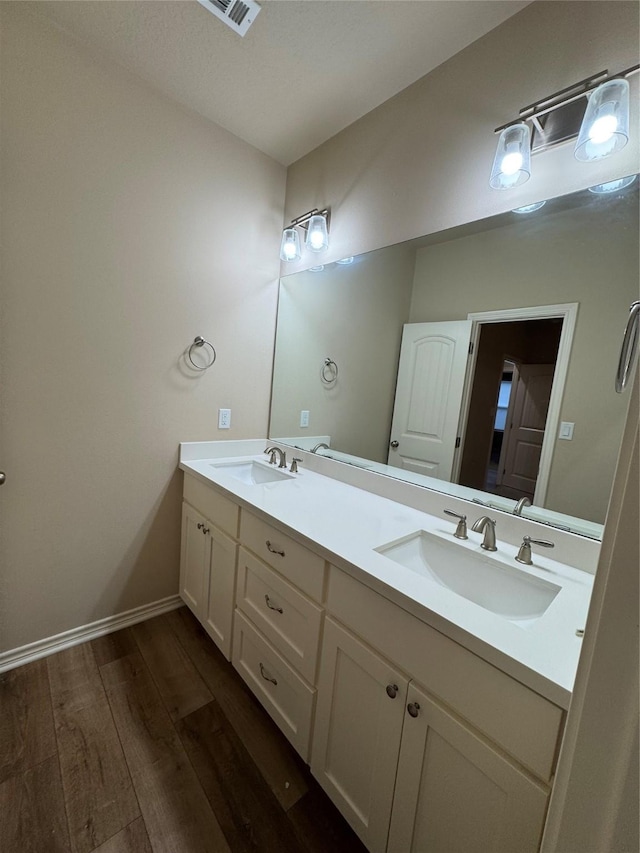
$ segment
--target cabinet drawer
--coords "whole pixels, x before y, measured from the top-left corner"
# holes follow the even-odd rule
[[[266,636],[275,647],[309,682],[313,683],[315,678],[322,613],[322,609],[303,595],[268,567],[241,547],[239,553],[239,568],[236,601],[238,607]]]
[[[331,566],[327,609],[356,633],[423,684],[427,689],[544,781],[548,783],[553,773],[557,748],[565,714],[560,708],[353,578]]]
[[[323,601],[325,563],[323,559],[278,530],[247,512],[243,511],[241,519],[240,534],[241,543],[252,551],[316,601]]]
[[[237,539],[238,529],[239,506],[216,491],[195,478],[185,474],[184,479],[183,498],[192,506],[198,510],[218,527],[231,536]]]
[[[304,760],[308,761],[312,715],[316,691],[308,686],[282,657],[237,609],[235,615],[232,663],[247,684],[288,739]]]

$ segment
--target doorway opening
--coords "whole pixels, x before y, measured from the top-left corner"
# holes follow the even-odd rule
[[[458,482],[462,485],[516,500],[525,496],[534,501],[563,327],[562,316],[539,319],[484,323],[480,327],[466,421]]]
[[[504,436],[510,399],[513,388],[514,373],[518,369],[512,361],[505,360],[502,373],[498,395],[489,462],[487,468],[483,490],[488,492],[495,493],[498,479],[499,466],[502,448],[504,443]]]

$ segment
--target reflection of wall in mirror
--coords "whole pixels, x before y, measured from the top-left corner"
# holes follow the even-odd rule
[[[330,435],[332,446],[343,452],[379,461],[386,461],[402,326],[408,317],[415,256],[415,251],[404,245],[358,259],[353,265],[334,265],[318,273],[307,272],[284,278],[281,283],[272,398],[272,413],[269,433],[272,437],[305,435],[306,430],[300,429],[300,410],[310,411],[309,433]],[[340,367],[337,382],[326,385],[320,379],[320,368],[329,355]]]
[[[599,522],[604,521],[629,399],[616,394],[612,380],[619,352],[621,332],[630,302],[637,297],[639,276],[637,195],[624,205],[625,218],[611,214],[611,205],[616,199],[598,200],[583,208],[548,214],[523,229],[522,222],[418,250],[410,322],[460,319],[470,312],[566,302],[580,303],[560,419],[576,423],[573,440],[555,442],[546,506],[551,509]]]

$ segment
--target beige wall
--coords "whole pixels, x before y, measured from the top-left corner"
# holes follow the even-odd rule
[[[333,265],[320,273],[305,272],[282,280],[279,304],[270,436],[330,435],[332,446],[343,452],[386,463],[402,327],[408,318],[416,250],[402,245],[379,254],[373,253],[348,266]],[[326,357],[334,358],[339,370],[337,381],[326,386],[320,379],[320,369]],[[310,410],[309,430],[299,429],[300,409]]]
[[[0,652],[178,592],[181,475],[176,470],[179,441],[252,437],[266,432],[277,293],[277,256],[284,197],[284,168],[225,131],[185,111],[112,64],[104,64],[32,14],[27,3],[2,3],[2,374],[0,466],[8,476],[0,492],[2,504]],[[219,357],[212,370],[194,377],[181,368],[181,353],[198,333],[215,343]],[[217,407],[232,408],[232,430],[217,431]]]
[[[596,164],[578,163],[566,145],[533,157],[534,177],[521,187],[505,193],[490,189],[488,183],[496,142],[494,128],[517,116],[522,106],[606,68],[617,72],[638,62],[639,8],[637,2],[559,2],[535,2],[478,41],[290,167],[287,176],[286,216],[288,220],[314,206],[330,205],[332,213],[330,259],[357,254],[498,213],[526,203],[571,192],[599,182],[639,171],[639,136],[637,132],[621,152]],[[632,126],[638,128],[639,75],[631,78]],[[295,271],[289,263],[286,272]]]
[[[594,197],[591,205],[529,219],[527,228],[520,218],[511,225],[428,247],[417,253],[410,322],[419,322],[464,319],[471,312],[576,302],[580,305],[559,420],[576,423],[573,441],[555,440],[548,491],[545,507],[600,523],[604,521],[628,406],[628,396],[616,394],[613,381],[626,314],[631,301],[637,299],[640,279],[637,193],[622,200]]]

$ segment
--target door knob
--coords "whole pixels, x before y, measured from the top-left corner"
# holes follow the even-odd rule
[[[395,449],[399,447],[399,442],[394,440],[395,441],[391,441],[390,444],[391,448]]]
[[[6,480],[6,477],[5,472],[0,472],[0,485],[4,484]]]

